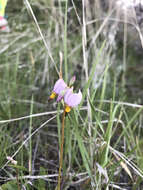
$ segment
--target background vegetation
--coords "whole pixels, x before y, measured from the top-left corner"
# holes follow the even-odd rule
[[[105,0],[102,5],[99,0],[91,1],[62,1],[38,0],[24,1],[12,0],[8,2],[6,13],[11,30],[8,34],[0,33],[0,151],[0,189],[5,190],[25,189],[29,190],[34,189],[42,190],[46,189],[53,190],[56,188],[58,175],[61,119],[62,105],[55,102],[48,102],[48,98],[58,77],[55,64],[59,71],[59,52],[63,52],[63,78],[68,82],[73,75],[76,75],[75,90],[82,89],[83,97],[82,102],[78,108],[71,111],[66,118],[65,129],[64,159],[62,189],[69,190],[117,189],[128,190],[128,189],[139,190],[143,188],[142,180],[143,178],[143,153],[142,149],[143,143],[142,137],[143,133],[142,128],[143,123],[142,106],[142,58],[140,45],[133,43],[132,40],[140,42],[139,33],[142,37],[141,29],[137,22],[131,28],[129,23],[117,14],[117,9],[111,9]],[[29,2],[43,34],[48,48],[47,49],[39,32],[26,2]],[[135,27],[139,27],[138,32],[130,37],[130,30]],[[17,161],[17,166],[7,160],[7,155]]]

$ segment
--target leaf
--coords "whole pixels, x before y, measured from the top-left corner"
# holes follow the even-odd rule
[[[24,172],[28,171],[25,167],[17,165],[9,164],[8,166],[12,168],[15,168],[22,171],[26,171]]]
[[[16,181],[10,181],[6,183],[1,186],[0,187],[2,190],[16,190],[18,188],[17,185]]]

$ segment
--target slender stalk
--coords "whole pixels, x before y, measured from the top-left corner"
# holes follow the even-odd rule
[[[60,155],[59,168],[58,183],[57,190],[60,190],[61,180],[61,173],[63,162],[63,151],[64,139],[64,135],[65,121],[65,112],[66,114],[65,110],[65,108],[63,113],[62,120],[62,133],[61,140]]]
[[[19,171],[17,167],[16,171],[17,175],[16,173],[16,178],[18,190],[20,190],[20,186],[19,177]]]
[[[59,52],[60,60],[60,67],[59,78],[63,78],[62,75],[62,68],[63,56],[62,52]]]
[[[30,121],[29,134],[30,137],[29,142],[29,174],[33,175],[32,174],[32,140],[31,136],[32,132],[32,117],[30,117]],[[31,116],[33,112],[33,98],[34,100],[33,96],[33,94],[31,100],[30,114]]]
[[[122,80],[123,92],[125,92],[126,78],[125,79],[126,75],[126,69],[127,55],[127,14],[128,13],[124,12],[124,21],[125,19],[124,26],[124,34],[123,45],[124,43],[123,48],[123,71]]]
[[[68,0],[66,0],[65,3],[65,13],[64,28],[64,62],[65,76],[65,80],[67,83],[68,76],[68,72],[67,57],[67,13],[68,9],[67,11],[68,7]]]

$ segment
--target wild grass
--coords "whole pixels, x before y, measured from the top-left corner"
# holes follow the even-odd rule
[[[142,103],[142,89],[139,84],[137,90],[135,87],[136,81],[141,82],[133,73],[134,80],[128,79],[128,73],[130,70],[130,63],[134,71],[140,62],[140,58],[133,54],[128,48],[128,38],[127,34],[128,26],[127,21],[125,21],[123,42],[122,46],[115,41],[116,30],[112,34],[112,29],[120,18],[114,18],[115,9],[103,13],[98,0],[90,5],[89,1],[45,1],[47,0],[31,1],[25,0],[23,5],[17,2],[14,14],[14,8],[10,8],[11,2],[9,2],[7,11],[8,19],[11,29],[11,33],[7,34],[0,34],[0,121],[0,189],[5,190],[22,189],[55,190],[57,186],[60,154],[61,136],[62,118],[63,108],[62,103],[52,102],[48,102],[48,98],[58,77],[61,66],[60,61],[59,52],[62,52],[64,57],[62,69],[62,74],[65,81],[69,81],[72,76],[76,74],[75,91],[82,90],[83,98],[81,104],[70,112],[65,118],[64,147],[61,189],[69,190],[118,189],[124,190],[131,189],[136,190],[142,189],[143,170],[142,133],[143,135],[142,127],[143,121],[142,112],[143,108]],[[18,162],[16,166],[7,159],[7,155]],[[138,36],[142,36],[140,31]],[[94,9],[98,10],[95,14]],[[115,23],[112,19],[116,19]]]

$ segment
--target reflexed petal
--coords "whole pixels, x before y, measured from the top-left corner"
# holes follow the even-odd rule
[[[80,90],[79,91],[78,93],[72,93],[72,89],[69,89],[65,95],[64,98],[65,103],[69,106],[71,107],[75,107],[81,102],[82,98],[82,94]]]
[[[73,88],[68,88],[64,97],[64,101],[65,103],[68,102],[69,98],[69,97],[73,92]]]
[[[63,79],[58,79],[60,80],[57,80],[54,86],[53,92],[57,93],[55,94],[60,94],[60,92],[64,90],[67,86]]]

